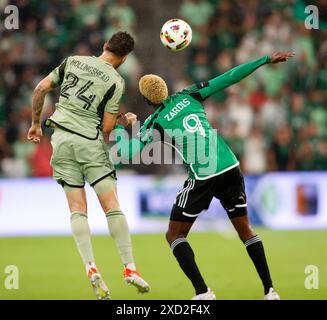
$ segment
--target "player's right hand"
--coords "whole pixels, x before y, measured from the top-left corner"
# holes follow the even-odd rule
[[[40,140],[43,134],[42,133],[42,129],[40,124],[33,124],[30,128],[28,132],[27,139],[32,142],[35,143],[40,143]]]
[[[286,61],[290,58],[294,57],[295,56],[295,52],[291,52],[290,51],[286,52],[276,52],[271,55],[270,56],[270,63],[277,63]]]

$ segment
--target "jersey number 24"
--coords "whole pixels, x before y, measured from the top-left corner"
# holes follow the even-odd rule
[[[76,91],[75,95],[76,97],[84,102],[83,108],[87,110],[91,107],[92,104],[96,97],[96,95],[91,95],[87,96],[83,94],[94,84],[93,82],[89,80],[81,87]],[[65,85],[63,86],[61,90],[60,95],[66,98],[70,98],[70,92],[69,94],[70,89],[71,89],[77,86],[80,80],[77,75],[73,74],[75,73],[68,72],[65,77],[66,81]]]

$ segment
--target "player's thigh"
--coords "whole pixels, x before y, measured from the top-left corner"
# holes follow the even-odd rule
[[[74,136],[72,134],[63,130],[56,128],[51,138],[51,142],[53,150],[51,159],[50,163],[53,169],[53,177],[59,184],[64,185],[68,185],[72,187],[80,188],[84,187],[84,180],[80,165],[76,160],[74,154],[74,150],[72,145],[71,140]]]
[[[219,199],[222,205],[226,211],[230,219],[245,216],[247,215],[247,199],[246,197],[244,179],[242,173],[239,167],[237,167],[228,171],[218,178],[220,179],[217,183],[216,188],[215,197]]]
[[[65,184],[64,189],[68,203],[70,210],[71,213],[75,212],[86,213],[87,213],[87,203],[85,189],[83,188],[77,188],[66,186]]]
[[[115,178],[115,170],[109,154],[108,149],[105,143],[102,135],[100,134],[97,140],[90,140],[84,139],[83,144],[81,144],[79,140],[84,138],[77,137],[77,141],[74,145],[75,153],[75,157],[77,161],[81,164],[83,175],[88,183],[93,187],[94,186],[107,177],[111,177]]]
[[[120,208],[117,192],[116,179],[110,176],[109,176],[97,182],[93,187],[96,193],[104,213],[106,213],[111,210],[114,209]]]
[[[170,215],[170,220],[173,221],[188,222],[186,223],[192,222],[193,223],[202,211],[208,209],[213,197],[212,181],[210,179],[201,181],[189,178],[185,182],[182,189],[178,193]]]

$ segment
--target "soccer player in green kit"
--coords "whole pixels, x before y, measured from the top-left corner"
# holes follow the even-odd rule
[[[100,300],[110,300],[110,293],[97,268],[94,259],[89,226],[87,220],[87,202],[84,186],[86,181],[94,188],[107,219],[109,231],[116,244],[124,266],[124,278],[126,283],[136,286],[140,293],[149,292],[149,286],[142,278],[136,270],[133,257],[131,240],[126,219],[120,208],[116,190],[116,174],[105,144],[103,133],[108,133],[114,128],[119,108],[119,103],[124,91],[124,81],[116,70],[126,59],[128,55],[134,48],[134,40],[127,32],[117,32],[104,45],[101,57],[89,56],[72,56],[67,58],[45,78],[35,88],[32,100],[32,125],[28,133],[28,139],[35,143],[39,143],[42,135],[41,122],[41,114],[46,94],[56,87],[61,86],[60,97],[53,115],[45,121],[46,126],[54,128],[54,132],[51,138],[53,149],[51,164],[53,168],[53,176],[65,191],[71,213],[71,228],[80,254],[86,267],[86,271],[94,290],[96,297]]]
[[[209,206],[214,196],[219,199],[247,250],[263,283],[265,300],[280,300],[279,296],[273,286],[262,242],[250,225],[247,214],[247,206],[244,182],[237,158],[223,140],[211,126],[208,122],[202,102],[217,92],[237,83],[260,67],[266,64],[284,62],[295,55],[291,52],[278,52],[271,55],[240,65],[209,81],[190,86],[182,91],[169,96],[167,86],[164,80],[155,75],[146,75],[141,78],[139,84],[140,92],[148,103],[155,108],[155,112],[148,117],[138,133],[138,137],[127,141],[121,131],[127,125],[136,121],[136,116],[131,112],[118,118],[115,132],[122,158],[131,158],[146,145],[154,141],[161,141],[170,145],[180,154],[184,162],[188,166],[189,176],[177,197],[171,212],[169,227],[166,236],[168,242],[182,270],[192,283],[195,290],[194,300],[216,300],[215,294],[206,284],[199,270],[195,261],[194,253],[186,238],[198,215]]]

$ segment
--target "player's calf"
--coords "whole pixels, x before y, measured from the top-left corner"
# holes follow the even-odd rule
[[[259,236],[255,233],[250,224],[247,215],[231,219],[232,222],[235,228],[238,233],[240,238],[244,244],[251,259],[252,260],[264,286],[264,292],[266,296],[270,291],[273,286],[268,265],[265,254],[263,244]]]
[[[191,247],[186,238],[191,227],[194,222],[189,222],[173,221],[171,220],[169,224],[169,228],[166,234],[166,238],[174,255],[178,262],[182,270],[192,283],[197,295],[203,294],[207,292],[208,288],[197,266],[194,253]]]
[[[140,293],[144,293],[149,292],[150,288],[149,284],[144,280],[136,270],[136,267],[134,261],[131,238],[127,221],[123,212],[121,211],[117,195],[115,175],[111,175],[93,184],[94,189],[96,192],[101,205],[106,216],[109,232],[115,242],[123,264],[124,266],[124,279],[126,283],[135,286]]]
[[[252,227],[251,226],[247,215],[242,216],[236,217],[231,219],[231,221],[241,240],[244,242],[251,238],[255,236],[256,234]]]

